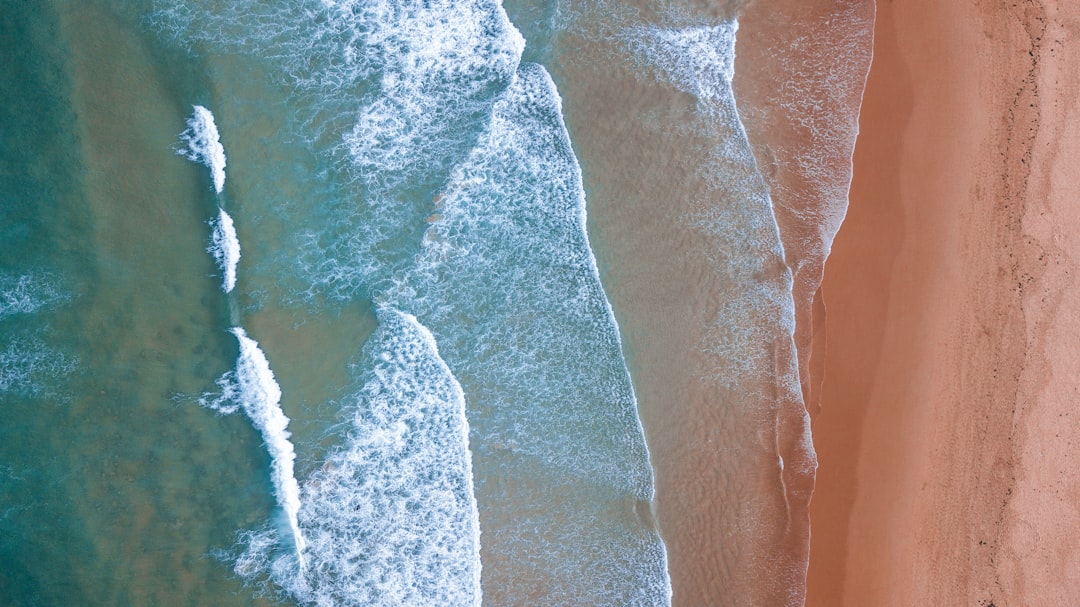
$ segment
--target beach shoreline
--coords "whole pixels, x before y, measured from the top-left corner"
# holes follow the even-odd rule
[[[1073,352],[1080,325],[1060,304],[1076,296],[1078,223],[1068,204],[1077,197],[1075,162],[1080,143],[1066,128],[1077,112],[1078,77],[1064,69],[1078,58],[1066,41],[1077,32],[1077,10],[1056,2],[1029,2],[1011,8],[985,3],[956,5],[921,1],[879,4],[874,57],[862,114],[850,209],[826,266],[823,297],[827,338],[820,411],[812,423],[820,467],[811,509],[812,532],[807,605],[907,605],[912,604],[1059,605],[1078,595],[1078,579],[1066,573],[1080,562],[1080,551],[1068,541],[1080,528],[1074,506],[1080,488],[1070,471],[1071,447],[1080,436],[1069,406],[1079,365]]]
[[[656,477],[655,520],[666,543],[674,605],[802,605],[809,537],[807,510],[815,466],[791,320],[808,311],[817,287],[813,280],[833,235],[797,218],[800,205],[816,218],[830,215],[838,227],[846,195],[858,105],[868,64],[872,5],[823,0],[813,4],[785,2],[782,21],[763,3],[750,2],[704,29],[675,23],[658,28],[671,42],[730,28],[735,33],[733,89],[718,67],[695,75],[701,88],[682,90],[635,63],[610,60],[627,51],[616,39],[605,45],[603,36],[560,41],[575,57],[560,56],[552,70],[566,103],[567,121],[587,186],[590,236],[607,295],[618,319]],[[701,229],[692,218],[727,212],[720,226],[728,230],[744,221],[739,262],[756,263],[757,256],[775,255],[755,276],[739,275],[739,263],[713,261],[738,238]],[[742,214],[760,211],[763,232],[780,245],[767,251]],[[832,43],[853,42],[859,52],[848,62],[833,62]],[[778,92],[775,81],[797,83],[800,76],[808,78],[809,90],[793,86]],[[711,112],[720,103],[734,123],[716,123]],[[828,172],[828,183],[812,183],[812,168]],[[680,55],[687,66],[704,55],[694,46],[695,54]],[[791,280],[798,281],[800,302],[791,302]],[[765,300],[775,284],[783,297]],[[821,111],[811,117],[801,110],[814,105]],[[785,264],[802,267],[793,278]],[[833,111],[850,113],[838,124]],[[755,304],[738,308],[744,296]],[[803,120],[796,126],[788,118],[794,114]]]

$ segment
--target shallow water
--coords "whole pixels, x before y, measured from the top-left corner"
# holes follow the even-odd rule
[[[178,395],[199,393],[231,355],[227,336],[216,329],[222,321],[220,293],[206,277],[213,270],[204,252],[203,230],[210,208],[197,172],[177,161],[171,149],[182,114],[171,100],[175,80],[167,86],[152,53],[130,25],[89,4],[59,5],[27,3],[5,9],[5,40],[27,58],[5,74],[4,91],[24,91],[24,101],[5,105],[5,227],[17,237],[3,239],[4,272],[31,278],[30,298],[40,303],[0,320],[8,348],[30,339],[42,346],[22,359],[38,361],[26,379],[3,390],[4,515],[2,593],[8,604],[194,604],[238,591],[241,585],[208,556],[208,546],[229,544],[237,521],[257,522],[270,508],[258,438],[242,423],[206,424],[204,412],[184,404]]]
[[[807,319],[819,268],[845,206],[858,101],[869,56],[869,22],[859,7],[839,2],[759,2],[631,4],[592,0],[568,3],[550,64],[566,100],[566,115],[589,195],[590,227],[606,289],[618,317],[656,473],[658,523],[667,544],[675,605],[801,605],[808,550],[808,505],[815,467],[795,345],[808,341]]]

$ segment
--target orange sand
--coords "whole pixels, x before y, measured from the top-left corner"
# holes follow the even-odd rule
[[[1051,606],[1075,604],[1080,592],[1080,476],[1075,473],[1080,442],[1080,412],[1075,411],[1080,384],[1080,290],[1075,279],[1080,261],[1080,102],[1080,5],[1068,1],[878,2],[874,60],[862,114],[850,211],[828,262],[823,290],[827,336],[820,412],[813,427],[820,465],[811,511],[812,531],[808,606],[910,605]]]

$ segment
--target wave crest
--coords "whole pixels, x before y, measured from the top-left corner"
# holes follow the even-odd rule
[[[216,194],[222,193],[226,177],[225,171],[226,159],[223,146],[220,141],[220,136],[212,112],[201,105],[193,105],[193,115],[187,121],[188,128],[181,133],[179,137],[186,144],[186,148],[180,148],[176,150],[178,154],[190,160],[209,167]]]

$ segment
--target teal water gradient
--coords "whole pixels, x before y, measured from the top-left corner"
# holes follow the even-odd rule
[[[29,371],[12,362],[4,371],[26,379],[6,383],[0,397],[5,422],[0,428],[0,517],[0,598],[10,605],[188,605],[226,602],[252,604],[239,583],[208,554],[214,547],[232,544],[236,523],[264,518],[271,506],[259,439],[243,421],[214,419],[182,400],[211,387],[214,374],[228,365],[235,348],[220,328],[225,321],[222,299],[207,275],[214,270],[203,251],[210,199],[199,172],[175,159],[172,151],[184,101],[200,88],[192,66],[172,60],[137,28],[137,21],[97,3],[7,2],[2,13],[4,55],[2,116],[0,253],[6,298],[11,280],[22,281],[29,301],[38,301],[0,317],[0,340],[8,350],[28,344],[19,354],[37,362]]]
[[[492,604],[667,604],[665,552],[649,513],[653,479],[615,326],[584,233],[584,192],[561,115],[557,90],[540,65],[550,38],[528,47],[496,3],[231,3],[38,0],[8,4],[0,16],[5,57],[0,92],[0,598],[7,605],[247,605],[280,599],[305,604],[322,595],[343,603],[400,572],[407,604],[425,604],[440,580],[411,573],[444,546],[423,534],[439,523],[425,513],[460,511],[462,487],[476,494],[482,567],[461,574],[463,580],[480,574],[484,600]],[[277,509],[261,435],[243,417],[219,415],[197,403],[237,364],[237,341],[227,331],[239,323],[262,347],[283,392],[305,509],[300,523],[325,534],[306,578],[282,567]],[[390,335],[384,322],[377,344],[406,349],[402,381],[424,382],[427,368],[450,374],[440,385],[462,386],[461,410],[445,414],[466,436],[432,428],[421,442],[419,420],[434,405],[379,374],[378,347],[363,348],[382,318],[414,313],[420,328]],[[229,160],[226,186],[216,197],[205,168],[175,154],[193,103],[213,108]],[[221,204],[235,220],[242,251],[236,290],[228,298],[206,243]],[[423,445],[447,445],[460,466],[410,487],[358,488],[378,471],[441,459]],[[437,510],[430,498],[450,486],[459,509]],[[383,519],[352,522],[365,495]],[[371,444],[373,428],[399,438]],[[373,418],[381,405],[394,409],[388,421]],[[457,513],[444,518],[475,534]]]

